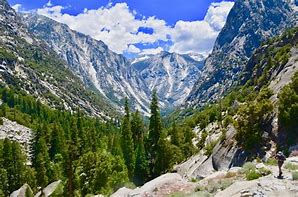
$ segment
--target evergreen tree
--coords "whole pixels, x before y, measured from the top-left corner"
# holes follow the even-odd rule
[[[173,144],[179,147],[181,146],[181,141],[183,136],[182,135],[180,131],[179,133],[179,127],[178,129],[175,122],[174,122],[172,127],[171,134],[172,134],[171,139],[172,144]]]
[[[37,181],[40,187],[41,186],[43,189],[49,182],[49,178],[48,178],[50,167],[49,168],[50,161],[49,157],[48,150],[45,140],[43,137],[42,137],[38,139],[37,146],[36,154],[37,154],[35,162],[35,167],[37,174]]]
[[[126,98],[125,105],[125,114],[124,119],[122,125],[122,140],[121,138],[123,156],[127,167],[128,168],[129,176],[131,179],[133,177],[135,161],[134,147],[131,129],[130,120],[130,113],[129,108],[128,101]]]
[[[159,149],[158,144],[162,131],[162,125],[159,108],[158,104],[158,100],[156,91],[154,89],[153,93],[150,110],[151,109],[150,123],[149,126],[149,133],[147,145],[148,155],[150,168],[150,172],[152,177],[156,177],[158,175],[154,170]]]
[[[144,144],[142,138],[139,142],[138,146],[137,144],[136,156],[135,173],[135,182],[137,185],[141,185],[145,183],[147,180],[149,173],[149,168],[148,161],[146,157],[146,154]]]
[[[58,123],[55,123],[53,128],[52,131],[51,142],[50,155],[51,159],[53,160],[56,154],[59,154],[64,155],[66,150],[65,149],[65,145],[66,141],[65,140],[64,131],[60,126]]]
[[[138,110],[136,112],[132,114],[131,127],[133,139],[134,145],[134,149],[137,149],[138,145],[143,138],[144,134],[144,126],[143,121]]]

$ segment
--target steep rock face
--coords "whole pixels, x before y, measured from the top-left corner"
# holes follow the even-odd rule
[[[203,64],[203,59],[195,59],[189,55],[182,55],[174,53],[162,52],[161,53],[151,57],[143,58],[139,60],[132,62],[132,67],[139,73],[139,77],[146,85],[146,89],[151,90],[156,89],[158,95],[160,99],[165,105],[169,106],[174,106],[181,105],[186,97],[190,92],[195,82],[199,77]],[[146,92],[147,94],[150,92]]]
[[[181,55],[164,52],[157,55],[146,58],[142,57],[131,61],[128,60],[122,55],[117,54],[108,49],[107,45],[88,36],[72,30],[67,26],[46,17],[33,14],[26,14],[22,16],[28,27],[29,31],[47,43],[62,58],[68,62],[70,69],[88,85],[96,88],[111,101],[117,103],[121,103],[126,96],[130,99],[134,107],[145,113],[149,113],[149,108],[152,90],[156,89],[162,105],[163,110],[180,104],[184,101],[194,83],[198,79],[202,63],[201,57],[194,54],[190,55]]]
[[[91,115],[96,115],[105,118],[108,113],[115,110],[101,95],[84,86],[80,79],[67,69],[66,62],[59,58],[55,52],[44,42],[38,39],[28,31],[21,18],[17,14],[9,5],[6,0],[1,0],[0,5],[0,80],[2,84],[10,85],[17,89],[21,89],[34,96],[43,102],[55,108],[61,108],[73,111],[79,108]]]
[[[228,15],[227,22],[217,38],[213,51],[206,61],[203,72],[200,78],[196,83],[192,91],[187,99],[188,104],[198,104],[200,105],[210,101],[218,99],[224,92],[237,83],[240,73],[255,49],[260,46],[261,43],[274,36],[278,35],[286,29],[297,25],[297,1],[275,0],[262,0],[258,1],[252,0],[236,0],[234,6]]]
[[[108,48],[102,41],[98,41],[78,32],[73,31],[65,25],[43,16],[32,14],[28,14],[24,16],[24,22],[27,23],[29,31],[33,33],[43,40],[47,42],[51,48],[55,50],[57,54],[67,61],[71,70],[79,76],[83,81],[89,85],[93,85],[103,94],[107,96],[114,93],[117,98],[121,94],[126,94],[123,92],[124,86],[123,81],[127,74],[128,61],[122,56],[112,52]]]

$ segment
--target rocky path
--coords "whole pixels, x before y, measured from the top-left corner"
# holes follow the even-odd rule
[[[271,171],[271,174],[252,181],[245,181],[245,175],[240,173],[242,168],[237,167],[233,168],[228,171],[218,171],[195,183],[190,182],[180,175],[176,173],[171,173],[163,175],[147,183],[143,186],[139,188],[133,189],[122,188],[112,195],[112,197],[156,197],[177,196],[181,197],[184,196],[188,197],[197,196],[233,197],[280,197],[278,196],[287,197],[298,197],[298,181],[293,180],[292,175],[292,171],[285,169],[286,164],[289,163],[298,167],[298,157],[291,158],[288,158],[283,169],[283,179],[278,179],[278,167],[258,163],[257,168],[265,168]],[[230,186],[222,188],[223,183],[227,183],[227,181],[230,181]],[[234,174],[232,178],[230,174]]]
[[[215,197],[278,197],[282,196],[283,197],[298,197],[298,181],[294,181],[292,178],[292,173],[288,170],[283,167],[283,179],[277,179],[278,173],[278,166],[266,166],[272,173],[272,174],[260,178],[256,180],[250,181],[240,181],[236,182],[225,190],[220,192],[215,195]],[[292,162],[290,157],[286,163],[290,163],[298,166],[298,158],[293,159]]]

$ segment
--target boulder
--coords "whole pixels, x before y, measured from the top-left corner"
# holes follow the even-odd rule
[[[196,186],[196,184],[189,182],[182,178],[180,174],[174,173],[169,173],[161,176],[147,183],[141,187],[133,190],[125,188],[122,188],[118,190],[118,191],[111,195],[111,197],[128,197],[132,196],[136,197],[136,196],[140,197],[151,196],[167,196],[170,194],[177,192],[189,193],[194,192],[194,190]]]
[[[55,194],[60,195],[58,194],[62,195],[63,189],[62,189],[63,187],[61,182],[63,181],[60,180],[58,181],[56,181],[48,185],[47,187],[43,189],[43,193],[45,197],[51,196],[51,195],[55,193]],[[42,195],[41,196],[41,191],[40,191],[34,196],[37,197],[41,197]]]
[[[33,197],[34,195],[29,185],[28,184],[24,184],[21,188],[13,192],[10,196],[11,197]]]

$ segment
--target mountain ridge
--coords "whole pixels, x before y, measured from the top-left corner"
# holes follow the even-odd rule
[[[260,1],[236,0],[234,5],[227,18],[226,23],[219,35],[215,43],[213,51],[206,60],[206,62],[200,78],[196,83],[186,101],[190,105],[203,105],[209,101],[213,101],[219,99],[225,92],[238,83],[240,73],[250,57],[253,51],[260,46],[261,43],[274,36],[279,34],[286,29],[297,25],[297,10],[293,1],[284,1],[264,0]],[[298,2],[295,2],[297,7]]]
[[[176,107],[182,103],[188,93],[190,92],[189,87],[193,85],[192,81],[196,81],[199,76],[203,57],[193,54],[191,55],[198,60],[193,59],[190,55],[182,55],[174,53],[162,52],[156,55],[146,56],[150,59],[141,61],[137,58],[133,60],[129,60],[122,55],[117,54],[108,49],[107,45],[88,36],[72,30],[66,25],[57,22],[44,16],[40,16],[36,14],[24,14],[24,21],[27,25],[29,31],[48,43],[50,47],[58,53],[60,57],[67,61],[72,71],[82,79],[88,85],[94,85],[100,92],[117,105],[122,105],[125,97],[130,98],[131,102],[135,108],[146,114],[150,111],[149,106],[152,90],[156,88],[161,101],[161,107],[165,110]],[[177,79],[181,73],[183,69],[187,70],[184,74],[184,81],[181,81],[179,88],[174,90],[170,88],[171,84],[173,88],[173,81],[168,81],[174,78]],[[163,62],[166,54],[172,56],[171,61]],[[141,63],[144,68],[141,73],[136,69]],[[182,92],[179,96],[170,98],[174,92]],[[144,76],[160,76],[156,79],[153,77],[149,79]],[[177,68],[178,58],[182,66]],[[155,66],[156,70],[149,68]],[[154,61],[157,65],[153,65]],[[164,91],[167,91],[165,95]]]

